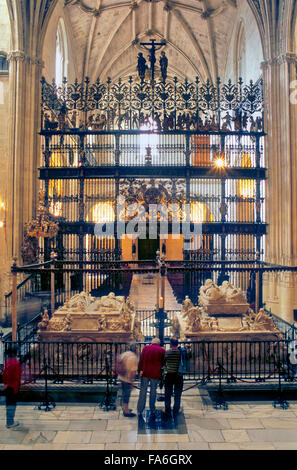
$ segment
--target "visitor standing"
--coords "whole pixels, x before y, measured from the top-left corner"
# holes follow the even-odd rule
[[[151,418],[155,418],[155,412],[156,410],[155,405],[157,392],[157,388],[160,382],[165,351],[163,347],[160,346],[160,338],[154,338],[151,345],[147,345],[143,348],[138,366],[138,371],[141,378],[139,398],[137,407],[138,417],[141,418],[146,404],[146,399],[148,386],[150,385],[150,397],[149,402]]]
[[[137,357],[135,353],[136,349],[136,344],[131,343],[128,351],[126,351],[120,355],[117,368],[118,378],[121,382],[122,386],[122,395],[123,415],[126,417],[133,417],[137,415],[129,409],[129,403],[132,387],[133,389],[135,376],[137,369],[138,364]]]
[[[183,388],[183,373],[185,372],[188,360],[191,356],[191,351],[187,348],[178,348],[178,340],[175,338],[171,338],[170,343],[170,349],[166,351],[164,360],[165,378],[164,384],[165,386],[165,419],[171,419],[171,397],[174,396],[173,413],[174,418],[177,416],[180,410],[181,397]]]
[[[6,398],[6,427],[10,429],[14,429],[18,427],[20,423],[14,421],[15,414],[18,394],[20,387],[22,370],[21,365],[17,357],[17,352],[15,348],[8,349],[8,358],[5,362],[2,377],[3,386],[2,391]]]

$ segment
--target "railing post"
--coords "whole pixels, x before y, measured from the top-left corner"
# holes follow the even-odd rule
[[[44,367],[45,387],[45,393],[44,402],[38,406],[39,411],[40,410],[44,409],[45,412],[51,411],[53,407],[54,409],[56,406],[55,402],[49,402],[48,391],[48,365],[45,359],[44,360]]]
[[[160,270],[160,266],[159,269],[157,276],[157,291],[156,304],[156,308],[157,312],[159,310],[160,302],[160,277],[161,279]],[[159,266],[160,256],[160,252],[161,251],[157,250],[156,255],[156,260],[157,266]]]
[[[12,267],[11,272],[12,270],[12,341],[16,341],[17,339],[17,273],[16,269],[17,265],[16,263],[17,259],[18,258],[14,257],[13,260],[14,261]]]
[[[54,271],[56,254],[57,253],[53,252],[51,254],[52,263],[51,261],[51,317],[54,313],[55,309],[55,275]]]
[[[158,259],[159,263],[159,270],[161,281],[161,296],[158,302],[157,309],[157,321],[158,319],[157,327],[159,331],[159,337],[161,346],[163,346],[164,340],[164,335],[165,321],[167,318],[167,316],[165,312],[165,286],[166,266],[164,257],[162,257]]]
[[[214,407],[216,408],[214,409],[224,408],[222,409],[226,410],[228,409],[228,405],[224,398],[222,384],[223,371],[223,367],[221,363],[218,360],[217,364],[219,379],[219,388],[217,394],[216,402]]]
[[[255,313],[258,313],[259,311],[260,297],[260,274],[259,269],[257,269],[256,272],[256,281],[255,304]],[[257,250],[256,256],[257,260],[256,265],[256,267],[259,268],[259,257],[260,255],[258,251]]]
[[[255,309],[255,313],[258,313],[259,311],[259,302],[260,294],[259,290],[260,286],[260,274],[258,270],[256,273],[256,288]]]

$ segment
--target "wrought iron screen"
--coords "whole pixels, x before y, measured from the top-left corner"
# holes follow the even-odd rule
[[[123,243],[117,235],[119,213],[115,205],[119,197],[125,198],[125,203],[177,204],[180,208],[186,203],[191,205],[191,224],[202,223],[202,236],[198,245],[194,238],[189,249],[183,251],[183,260],[239,260],[264,259],[265,215],[265,170],[262,82],[244,84],[243,82],[222,84],[219,78],[216,83],[173,79],[148,81],[130,77],[127,81],[89,83],[89,79],[71,84],[64,80],[61,87],[42,79],[41,108],[41,124],[42,148],[40,176],[48,210],[59,221],[60,229],[56,239],[46,240],[40,248],[45,261],[54,247],[58,251],[60,259],[86,260],[107,260],[124,259]],[[94,232],[97,222],[114,223],[114,232],[109,236],[98,238]],[[169,234],[173,235],[172,226],[169,222]],[[124,223],[128,224],[128,218],[124,216]]]

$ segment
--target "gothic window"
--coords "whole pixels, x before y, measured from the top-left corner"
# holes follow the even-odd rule
[[[67,77],[68,59],[67,37],[66,32],[64,21],[60,18],[58,25],[56,39],[56,81],[57,85],[61,85],[64,77]]]
[[[0,73],[3,74],[8,73],[9,68],[9,64],[7,58],[7,54],[4,52],[0,52]]]

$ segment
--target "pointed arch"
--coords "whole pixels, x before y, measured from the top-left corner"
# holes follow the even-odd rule
[[[262,6],[260,1],[251,0],[247,0],[248,3],[256,21],[258,28],[258,29],[260,36],[263,53],[264,60],[267,60],[268,54],[267,50],[267,46],[265,34],[265,25],[264,21],[265,13]]]
[[[61,85],[64,77],[68,78],[67,77],[68,73],[68,43],[66,30],[65,25],[63,18],[60,18],[58,22],[56,37],[56,50],[55,73],[55,77],[57,85]]]
[[[245,79],[246,73],[246,36],[244,22],[241,17],[237,30],[235,40],[235,44],[236,46],[234,52],[234,66],[236,81],[241,77],[241,78]]]

